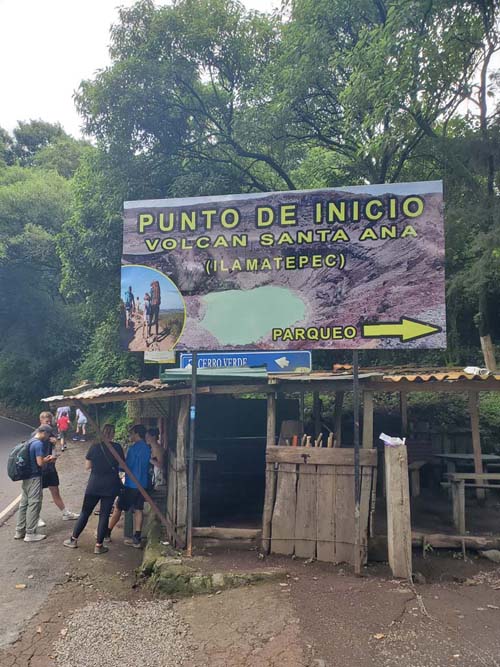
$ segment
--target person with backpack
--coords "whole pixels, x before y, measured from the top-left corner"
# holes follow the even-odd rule
[[[57,419],[57,427],[59,432],[59,436],[61,447],[61,451],[65,451],[67,447],[66,443],[67,441],[68,434],[70,422],[70,419],[67,413],[62,413]]]
[[[22,473],[22,493],[19,508],[14,539],[20,540],[22,539],[26,542],[37,542],[45,539],[47,535],[36,533],[41,510],[43,493],[42,484],[42,467],[55,459],[49,451],[49,440],[53,433],[52,428],[47,425],[40,425],[35,432],[33,437],[26,444],[25,448],[26,456],[24,460],[27,464]]]
[[[40,424],[49,427],[51,432],[48,443],[49,454],[53,455],[50,461],[45,464],[42,471],[42,485],[43,489],[48,488],[51,494],[54,503],[62,513],[62,518],[64,521],[71,520],[76,520],[79,515],[67,509],[61,496],[59,488],[60,482],[56,467],[57,456],[52,454],[57,442],[55,429],[53,427],[53,414],[49,411],[44,411],[39,415]],[[38,527],[43,527],[47,524],[40,517]]]
[[[135,311],[135,300],[131,285],[129,286],[128,291],[125,292],[124,299],[125,310],[126,316],[125,327],[128,329],[132,324],[132,316]]]
[[[148,339],[151,334],[152,325],[154,324],[156,329],[156,338],[158,337],[159,329],[159,316],[161,300],[161,293],[159,281],[156,280],[151,282],[150,299],[151,311],[148,329]]]
[[[103,544],[108,532],[108,521],[115,499],[120,493],[122,485],[119,475],[119,467],[116,460],[108,449],[107,445],[111,445],[120,457],[124,458],[123,450],[120,444],[113,441],[115,430],[111,424],[107,424],[102,428],[103,442],[93,444],[87,452],[85,466],[86,470],[90,470],[90,475],[84,496],[81,513],[70,538],[64,541],[63,546],[74,549],[78,547],[78,538],[86,526],[91,515],[100,500],[100,509],[96,543],[94,553],[99,555],[107,552],[108,548]]]

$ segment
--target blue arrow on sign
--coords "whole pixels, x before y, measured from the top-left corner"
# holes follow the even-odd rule
[[[197,353],[197,369],[217,369],[241,367],[241,368],[264,367],[271,373],[297,373],[310,372],[312,368],[312,356],[310,351],[247,351],[249,352]],[[192,354],[186,353],[180,353],[180,368],[190,367],[192,363]]]

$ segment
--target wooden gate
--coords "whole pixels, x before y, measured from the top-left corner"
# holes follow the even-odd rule
[[[266,551],[336,563],[345,562],[354,564],[355,531],[354,526],[354,449],[344,448],[269,446],[266,452],[266,492],[263,519],[263,546]],[[360,517],[360,539],[361,563],[366,563],[368,531],[372,502],[375,493],[376,479],[377,453],[375,449],[360,449],[361,480]]]

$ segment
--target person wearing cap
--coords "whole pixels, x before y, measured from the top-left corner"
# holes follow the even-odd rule
[[[42,489],[49,488],[54,503],[62,513],[62,520],[77,520],[79,515],[67,509],[59,491],[59,478],[56,467],[57,456],[53,455],[53,449],[57,442],[56,435],[56,431],[53,427],[53,414],[49,411],[44,411],[39,415],[40,424],[48,426],[51,431],[48,444],[49,453],[53,457],[44,465],[42,473]],[[44,520],[40,518],[38,523],[38,527],[44,527],[46,524]]]
[[[16,526],[15,539],[22,539],[26,542],[37,542],[45,539],[46,535],[37,533],[37,529],[42,502],[42,466],[46,465],[52,461],[54,457],[49,452],[49,440],[52,435],[52,428],[48,425],[41,425],[36,429],[34,437],[30,440],[29,452],[31,473],[29,478],[22,480],[22,492]]]

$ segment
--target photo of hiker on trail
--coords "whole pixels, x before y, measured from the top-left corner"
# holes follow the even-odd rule
[[[131,351],[165,351],[173,349],[182,332],[185,320],[185,308],[183,298],[174,283],[164,274],[156,270],[140,265],[126,265],[122,267],[121,280],[121,311],[120,336],[122,348]]]

